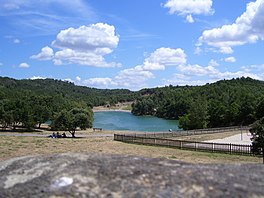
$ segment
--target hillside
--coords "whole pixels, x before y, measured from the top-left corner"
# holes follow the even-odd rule
[[[104,105],[108,103],[113,104],[120,102],[133,101],[137,95],[135,93],[126,89],[112,89],[114,90],[106,89],[101,89],[91,88],[83,86],[77,86],[72,83],[64,81],[51,79],[24,80],[18,80],[10,78],[4,77],[0,77],[0,99],[13,97],[17,97],[18,95],[22,94],[30,96],[31,95],[44,96],[60,96],[67,99],[74,101],[84,101],[91,106],[95,106]]]
[[[247,125],[264,116],[264,82],[248,78],[240,78],[229,80],[222,80],[215,83],[209,84],[202,86],[171,86],[160,88],[150,89],[146,89],[139,91],[145,96],[135,102],[132,108],[132,113],[136,115],[154,115],[162,118],[171,119],[180,119],[180,126],[185,129],[214,127],[238,125]]]
[[[15,115],[17,115],[13,112],[25,106],[33,106],[37,104],[36,110],[46,107],[49,109],[51,117],[56,113],[63,109],[80,108],[84,108],[121,102],[134,101],[132,105],[132,113],[135,115],[152,115],[167,119],[179,119],[181,128],[188,129],[229,126],[238,125],[248,125],[264,116],[264,82],[245,77],[229,80],[223,80],[202,86],[169,86],[157,88],[145,89],[135,92],[125,89],[99,89],[82,86],[77,86],[72,83],[59,80],[49,79],[27,80],[20,80],[4,77],[0,77],[0,110]]]

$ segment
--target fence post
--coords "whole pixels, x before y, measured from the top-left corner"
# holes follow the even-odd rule
[[[182,149],[182,141],[180,141],[180,149]]]
[[[264,165],[264,144],[262,147],[262,151],[263,163]]]
[[[231,142],[229,146],[230,152],[231,155],[232,153],[232,146]]]

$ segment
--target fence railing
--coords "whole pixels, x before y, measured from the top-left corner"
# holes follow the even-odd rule
[[[140,135],[141,136],[129,134],[128,135],[118,134],[114,134],[114,140],[119,141],[130,143],[139,144],[158,146],[162,146],[175,148],[186,149],[191,149],[197,151],[207,151],[212,152],[227,153],[231,154],[250,155],[255,155],[252,151],[252,146],[250,145],[227,144],[217,143],[200,142],[192,141],[176,140],[160,138],[150,137],[148,135],[144,136]]]
[[[235,126],[233,127],[212,128],[204,129],[186,130],[179,130],[168,132],[153,132],[137,133],[133,134],[133,136],[142,137],[162,138],[169,138],[183,136],[197,135],[206,134],[221,133],[225,132],[229,132],[238,131],[245,132],[249,131],[250,128],[246,126],[241,126],[243,127],[237,126]]]

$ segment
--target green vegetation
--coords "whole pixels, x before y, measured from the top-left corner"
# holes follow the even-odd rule
[[[181,87],[177,86],[170,86],[162,88],[148,89],[141,90],[142,97],[135,102],[132,106],[132,113],[135,115],[152,115],[168,119],[179,119],[180,126],[184,129],[191,129],[204,128],[219,127],[239,125],[248,125],[261,118],[264,116],[264,82],[243,77],[236,79],[219,81],[215,83],[202,86],[185,86]]]
[[[18,80],[0,77],[0,124],[4,127],[12,127],[15,129],[19,124],[28,129],[35,127],[48,120],[54,121],[61,116],[67,117],[74,109],[85,109],[87,112],[91,112],[91,108],[95,106],[110,105],[127,102],[134,102],[131,107],[133,115],[152,115],[167,119],[177,119],[183,129],[209,128],[239,125],[248,125],[260,119],[264,116],[264,82],[245,77],[229,80],[224,80],[202,86],[168,86],[160,88],[145,89],[135,92],[130,91],[126,89],[97,89],[74,85],[73,83],[50,79],[26,80]],[[81,127],[81,125],[74,127],[67,126],[62,123],[52,127],[59,129],[66,129],[71,132],[75,131],[76,127]],[[89,125],[88,120],[84,127],[91,127],[93,116],[89,113],[89,115],[82,112],[81,115],[86,115],[89,119]],[[83,116],[81,120],[85,120]],[[73,121],[67,120],[72,123]]]
[[[257,121],[253,124],[251,129],[250,130],[251,133],[253,137],[252,138],[253,152],[257,154],[262,154],[260,153],[264,152],[264,122],[264,118],[261,119]]]
[[[128,90],[122,89],[117,90],[97,89],[80,86],[76,86],[72,83],[50,79],[26,80],[18,80],[0,77],[0,125],[4,128],[11,127],[15,130],[18,126],[30,130],[36,127],[40,127],[42,123],[50,120],[54,122],[63,116],[64,116],[66,123],[53,123],[53,129],[66,129],[74,136],[76,128],[79,127],[82,129],[92,127],[93,115],[91,109],[94,106],[110,104],[114,104],[121,102],[134,101],[137,94]]]
[[[91,109],[81,109],[75,108],[68,111],[62,110],[62,111],[58,113],[54,119],[54,121],[52,124],[53,131],[54,130],[64,130],[69,131],[72,135],[72,137],[75,137],[75,133],[78,126],[81,130],[85,130],[86,128],[90,128],[92,127],[93,117],[93,111],[92,113]]]

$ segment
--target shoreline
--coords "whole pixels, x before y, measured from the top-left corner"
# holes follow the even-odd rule
[[[131,111],[130,110],[116,109],[92,109],[93,112],[109,112],[113,111],[120,112],[126,112],[131,113]]]

